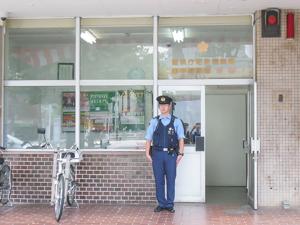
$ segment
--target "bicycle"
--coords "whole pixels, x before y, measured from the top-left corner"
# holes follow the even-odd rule
[[[0,185],[1,197],[0,201],[2,204],[3,205],[8,206],[12,206],[12,203],[10,202],[10,198],[12,186],[12,174],[11,169],[8,162],[2,157],[0,157]],[[2,154],[4,149],[5,150],[7,149],[1,146],[0,147],[0,151]]]
[[[53,148],[52,144],[48,141],[45,134],[46,134],[46,129],[44,128],[37,128],[37,133],[38,135],[42,135],[43,137],[43,142],[38,144],[34,145],[28,141],[23,142],[21,146],[22,148],[31,149],[53,149]]]
[[[51,202],[54,206],[55,217],[58,222],[60,220],[63,212],[64,206],[67,202],[68,206],[73,206],[75,202],[77,203],[75,199],[75,195],[77,187],[79,186],[75,179],[75,163],[82,161],[82,155],[80,149],[74,145],[69,149],[59,149],[58,147],[54,155],[53,168],[53,174],[55,174],[53,181],[54,187],[52,191]],[[78,203],[77,206],[78,208]]]

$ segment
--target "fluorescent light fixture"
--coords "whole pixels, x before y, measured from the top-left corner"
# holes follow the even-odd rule
[[[83,32],[82,31],[80,37],[85,41],[90,44],[96,43],[96,38],[91,32],[87,31]]]
[[[178,42],[179,43],[184,41],[184,29],[180,29],[178,30],[173,30],[172,33],[173,38],[174,42]]]

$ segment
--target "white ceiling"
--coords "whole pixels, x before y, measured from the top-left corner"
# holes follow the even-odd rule
[[[221,15],[250,14],[257,10],[273,7],[292,9],[300,9],[300,0],[0,0],[0,17],[7,13],[10,18],[30,18],[53,17],[71,17],[75,16],[88,17],[105,17],[128,16],[149,16],[153,15],[166,16],[180,16],[215,15]]]

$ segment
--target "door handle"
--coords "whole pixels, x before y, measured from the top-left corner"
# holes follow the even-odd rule
[[[247,140],[245,139],[243,139],[242,142],[243,149],[250,147],[249,146],[249,144]]]
[[[195,139],[196,151],[204,151],[204,137],[202,136],[196,136]]]

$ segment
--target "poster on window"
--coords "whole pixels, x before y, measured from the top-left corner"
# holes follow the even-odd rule
[[[115,92],[89,92],[88,95],[89,107],[89,111],[92,112],[112,112],[112,107],[113,97],[115,96]]]
[[[63,112],[62,127],[63,132],[74,132],[75,128],[75,112]]]
[[[80,99],[80,130],[83,131],[87,130],[95,132],[106,131],[111,131],[113,128],[112,124],[114,112],[113,109],[115,98],[115,92],[81,92]],[[64,92],[62,96],[62,122],[62,128],[63,132],[75,132],[75,92]]]
[[[62,101],[63,99],[63,112],[75,111],[75,93],[73,92],[63,92]]]
[[[62,131],[65,132],[74,132],[75,130],[75,93],[73,92],[63,92],[62,95]]]
[[[144,110],[145,112],[145,106],[144,91],[142,90],[126,90],[122,91],[119,91],[119,108],[118,106],[120,113],[120,128],[125,131],[138,130],[142,130],[144,129],[145,119]]]

